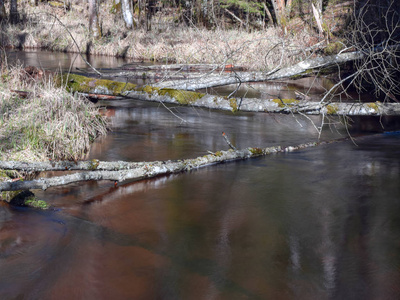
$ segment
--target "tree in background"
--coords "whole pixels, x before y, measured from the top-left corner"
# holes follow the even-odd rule
[[[221,2],[221,6],[224,10],[226,12],[242,25],[249,29],[250,24],[254,25],[256,24],[255,20],[257,17],[261,17],[260,19],[265,16],[264,6],[262,2],[255,1],[239,0],[225,0]]]
[[[4,4],[4,0],[0,0],[0,22],[2,22],[2,21],[7,19],[7,16]]]
[[[292,5],[292,0],[271,0],[272,5],[274,14],[276,19],[276,24],[279,26],[283,26],[281,27],[286,28],[287,19],[288,19]]]
[[[13,24],[17,24],[19,21],[19,17],[17,5],[17,0],[10,0],[10,22]]]
[[[121,0],[122,3],[121,4],[122,12],[124,21],[127,28],[132,29],[134,24],[133,17],[130,5],[131,0]]]
[[[98,11],[98,1],[96,0],[89,0],[89,31],[92,36],[97,39],[101,37],[101,30],[99,22]]]

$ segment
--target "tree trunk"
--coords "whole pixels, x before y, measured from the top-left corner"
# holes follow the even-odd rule
[[[319,34],[322,36],[324,30],[322,24],[323,24],[322,15],[322,0],[315,0],[315,6],[313,2],[311,2],[311,9],[313,12],[314,17],[319,31]]]
[[[99,24],[98,9],[98,0],[89,0],[89,31],[92,36],[96,39],[100,38],[101,36],[101,29]]]
[[[17,4],[17,0],[10,0],[10,22],[13,24],[17,24],[19,21],[19,17]]]
[[[282,21],[285,22],[284,18],[285,12],[285,0],[271,0],[273,7],[276,20],[278,26],[280,26],[282,25]]]
[[[2,21],[7,19],[6,9],[5,8],[4,4],[4,0],[0,0],[0,22],[2,22]]]
[[[122,4],[121,2],[122,8],[122,12],[124,21],[127,28],[132,29],[133,27],[133,17],[130,5],[130,0],[122,0]]]

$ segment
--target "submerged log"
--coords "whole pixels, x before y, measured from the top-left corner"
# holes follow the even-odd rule
[[[183,172],[197,169],[203,167],[230,161],[240,160],[282,152],[288,152],[301,149],[313,147],[324,144],[340,141],[341,140],[335,140],[324,142],[315,142],[293,146],[283,147],[279,146],[264,148],[249,148],[238,150],[218,151],[214,153],[192,159],[188,159],[173,161],[133,162],[102,162],[95,160],[83,162],[77,162],[76,164],[69,162],[43,163],[1,162],[0,168],[7,169],[14,169],[30,171],[79,170],[92,170],[83,172],[48,178],[43,178],[27,181],[10,181],[0,182],[0,191],[9,191],[39,189],[45,190],[50,187],[59,186],[82,181],[97,180],[108,180],[118,182],[122,182],[128,180],[137,180],[175,173]]]
[[[400,115],[400,103],[392,103],[372,102],[362,103],[358,102],[354,103],[347,103],[341,102],[335,103],[313,102],[304,100],[288,99],[266,99],[244,98],[232,98],[217,96],[195,92],[168,88],[164,88],[149,86],[139,86],[135,84],[88,77],[74,74],[68,74],[58,77],[58,81],[69,90],[92,96],[96,94],[109,95],[148,101],[177,104],[223,110],[228,110],[233,112],[240,111],[279,113],[297,113],[331,115]]]

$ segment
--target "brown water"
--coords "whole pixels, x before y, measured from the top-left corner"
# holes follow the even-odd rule
[[[116,187],[110,182],[87,182],[35,193],[55,207],[50,212],[0,205],[0,299],[396,299],[400,297],[400,132],[374,134],[356,138],[356,145],[350,141],[336,143],[289,153],[282,153],[262,158],[217,165],[186,173],[129,183]],[[241,113],[236,115],[186,107],[171,108],[185,123],[160,106],[131,100],[111,104],[113,131],[105,138],[94,143],[89,157],[107,160],[158,160],[192,157],[227,148],[220,131],[225,131],[237,147],[278,145],[289,145],[317,140],[317,133],[309,119],[299,116]],[[338,138],[347,134],[342,125],[323,130],[322,139]],[[312,117],[319,125],[320,118]]]

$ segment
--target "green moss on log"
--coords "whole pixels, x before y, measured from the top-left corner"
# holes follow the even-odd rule
[[[134,88],[135,91],[144,92],[145,92],[150,95],[154,93],[153,92],[157,91],[157,93],[160,89],[161,88],[154,87],[147,85],[145,86]]]
[[[120,82],[110,80],[102,79],[96,79],[74,74],[65,74],[67,75],[57,76],[55,80],[58,87],[64,85],[69,92],[73,92],[75,91],[85,93],[89,93],[100,92],[106,94],[119,95],[126,91],[136,90],[137,86],[136,84]]]
[[[288,98],[290,99],[273,99],[272,101],[278,104],[279,107],[283,108],[288,106],[292,106],[296,105],[300,103],[300,101],[292,98]]]
[[[220,151],[218,151],[214,153],[215,156],[220,157],[224,154]]]
[[[5,201],[10,202],[10,200],[21,192],[22,191],[4,191],[0,193],[0,201]],[[8,172],[9,171],[4,170],[0,170],[0,182],[9,180],[12,178]]]
[[[231,98],[229,99],[230,105],[231,109],[232,107],[232,112],[236,112],[238,111],[238,107],[236,98]]]
[[[378,103],[380,102],[370,102],[372,103],[367,103],[367,107],[374,110],[374,112],[378,112],[379,110],[379,108]]]
[[[336,104],[330,104],[326,106],[327,110],[327,114],[332,115],[337,114],[339,108],[338,107]]]
[[[100,93],[114,95],[122,95],[126,92],[130,91],[143,92],[152,95],[156,93],[160,96],[167,96],[173,98],[179,103],[183,105],[193,104],[194,103],[205,96],[205,94],[196,92],[165,88],[160,88],[147,85],[139,87],[136,84],[120,82],[110,80],[91,78],[74,74],[68,74],[56,77],[56,84],[59,86],[65,86],[69,92],[94,93]],[[232,99],[230,103],[233,111],[237,110],[236,100]]]
[[[205,94],[196,92],[180,90],[164,88],[158,90],[158,94],[161,95],[168,96],[175,99],[177,101],[181,104],[182,104],[186,105],[195,103],[198,100],[205,96]]]
[[[92,170],[96,170],[99,165],[99,162],[101,162],[97,159],[93,159],[90,161],[90,165],[89,169]]]
[[[343,42],[339,41],[337,42],[331,43],[326,46],[324,50],[324,53],[327,55],[333,55],[339,53],[343,48],[344,50],[345,46]]]
[[[254,156],[261,155],[263,154],[263,150],[261,148],[257,148],[257,147],[255,148],[248,148],[248,149]]]

